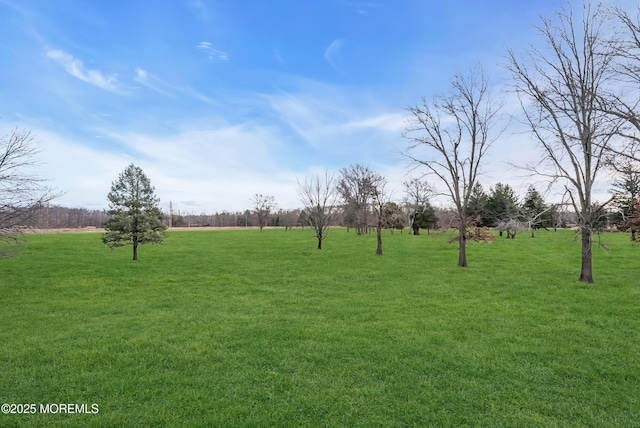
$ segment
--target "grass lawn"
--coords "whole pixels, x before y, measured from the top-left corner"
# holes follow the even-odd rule
[[[96,403],[98,414],[0,414],[0,426],[386,426],[592,426],[640,426],[640,247],[633,247],[624,233],[602,236],[612,251],[594,250],[594,285],[579,284],[580,245],[569,231],[539,232],[534,240],[522,233],[514,241],[501,238],[490,244],[470,243],[468,250],[469,268],[457,268],[457,249],[445,235],[417,236],[384,233],[384,257],[375,257],[375,235],[358,237],[339,228],[332,231],[319,252],[310,230],[267,230],[169,232],[164,245],[140,247],[139,262],[131,262],[131,247],[109,250],[94,233],[32,235],[17,257],[0,261],[0,402],[5,403]]]

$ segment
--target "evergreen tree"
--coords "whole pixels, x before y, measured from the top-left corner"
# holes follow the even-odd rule
[[[304,227],[309,225],[309,218],[306,212],[304,210],[300,212],[297,223],[297,226],[300,226],[303,230],[304,228]]]
[[[435,210],[430,203],[427,202],[418,208],[412,219],[412,227],[414,235],[419,235],[419,229],[427,229],[427,233],[431,229],[437,227],[438,219],[436,215]]]
[[[478,227],[488,227],[492,220],[489,217],[488,200],[488,196],[480,183],[476,183],[471,193],[467,207],[467,211],[468,217],[473,218]]]
[[[535,229],[542,227],[550,227],[553,225],[553,221],[551,208],[544,201],[542,196],[533,186],[529,186],[528,190],[522,205],[522,212],[524,221],[527,223],[532,233],[532,237],[534,237]]]
[[[140,168],[131,164],[119,175],[118,180],[112,183],[111,191],[108,195],[109,204],[110,208],[107,213],[109,217],[104,226],[106,231],[102,238],[103,242],[112,248],[133,244],[133,260],[138,260],[138,245],[149,243],[160,243],[164,240],[166,227],[163,221],[164,216],[158,206],[159,200],[155,195],[149,180]]]
[[[495,187],[490,189],[490,194],[487,200],[488,211],[489,211],[488,219],[490,223],[489,226],[495,226],[499,223],[517,219],[519,216],[518,199],[512,187],[507,184],[497,183]]]

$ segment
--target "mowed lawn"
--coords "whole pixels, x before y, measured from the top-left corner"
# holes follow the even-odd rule
[[[18,256],[0,261],[0,402],[5,403],[97,403],[98,414],[0,414],[0,426],[329,426],[592,426],[640,426],[640,247],[632,246],[626,233],[602,235],[611,252],[594,249],[595,285],[579,284],[580,246],[571,231],[539,231],[535,240],[522,233],[514,240],[499,238],[491,244],[470,243],[468,251],[469,268],[457,268],[457,245],[447,243],[449,235],[415,236],[384,231],[384,256],[375,257],[375,235],[359,237],[340,228],[332,231],[319,252],[310,230],[171,231],[163,245],[140,247],[140,261],[131,262],[131,247],[110,251],[95,233],[30,235]]]

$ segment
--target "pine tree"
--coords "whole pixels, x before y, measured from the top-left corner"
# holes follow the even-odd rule
[[[522,205],[522,213],[523,219],[527,224],[531,231],[531,237],[535,237],[535,229],[542,227],[546,228],[552,225],[552,216],[551,207],[546,204],[541,194],[531,185],[530,185]]]
[[[501,183],[497,183],[495,187],[490,189],[490,194],[487,199],[487,206],[489,213],[488,217],[489,221],[489,226],[495,226],[501,222],[507,222],[511,220],[515,220],[519,217],[518,200],[516,193],[510,185]]]
[[[478,227],[486,227],[493,221],[490,218],[490,211],[488,205],[488,196],[480,183],[476,183],[471,193],[467,207],[467,216],[475,220],[474,221]]]
[[[155,195],[149,180],[140,168],[131,164],[119,175],[118,180],[112,183],[111,191],[108,195],[109,204],[110,208],[107,213],[109,218],[105,224],[106,231],[101,240],[111,248],[133,244],[133,260],[138,260],[138,245],[149,243],[160,243],[164,240],[166,227],[163,221],[164,216],[158,206],[159,200]]]
[[[438,219],[436,215],[435,210],[430,203],[426,202],[426,203],[418,207],[416,212],[412,218],[412,227],[414,235],[419,235],[419,229],[427,229],[427,233],[429,234],[429,230],[437,226]]]

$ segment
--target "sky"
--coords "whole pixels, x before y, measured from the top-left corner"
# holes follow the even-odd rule
[[[152,183],[165,211],[171,200],[174,210],[193,214],[248,210],[255,194],[273,195],[281,209],[301,207],[296,190],[297,182],[327,169],[333,172],[358,162],[386,176],[394,199],[402,199],[401,183],[412,175],[402,154],[408,143],[402,136],[406,126],[407,107],[447,90],[452,76],[481,63],[497,91],[504,85],[505,47],[520,49],[538,40],[533,26],[565,4],[564,0],[513,1],[509,0],[363,0],[121,0],[99,1],[71,0],[0,0],[0,136],[16,126],[30,130],[38,147],[38,174],[62,195],[55,202],[61,206],[105,209],[111,184],[131,162],[141,167]],[[505,132],[492,148],[480,179],[486,189],[498,182],[511,184],[523,196],[529,181],[509,164],[528,160],[535,145],[529,138]]]

